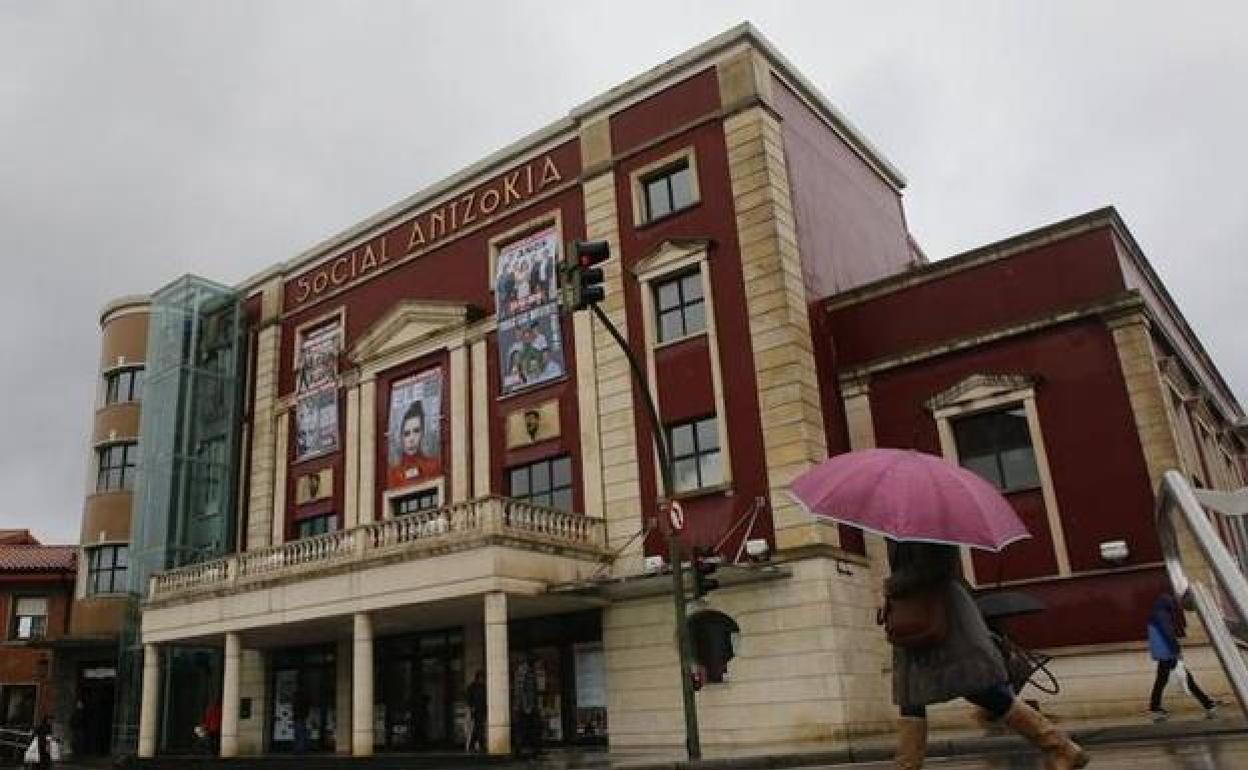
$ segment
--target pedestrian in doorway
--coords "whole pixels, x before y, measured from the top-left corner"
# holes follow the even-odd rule
[[[518,739],[517,754],[535,756],[541,752],[541,722],[536,657],[530,654],[521,660],[517,670],[516,679],[517,685]]]
[[[308,750],[309,736],[308,720],[311,709],[309,700],[303,689],[299,688],[293,694],[292,711],[294,750],[296,754],[302,754]]]
[[[52,727],[48,717],[44,716],[36,727],[34,734],[37,751],[37,767],[41,770],[46,770],[51,767],[53,758],[52,753]]]
[[[959,555],[955,546],[922,542],[889,542],[891,575],[885,582],[885,596],[890,600],[924,598],[945,613],[946,630],[941,639],[923,647],[894,646],[893,698],[900,711],[896,765],[899,770],[920,770],[924,763],[927,740],[926,706],[962,697],[988,712],[994,720],[1001,720],[1043,752],[1046,770],[1072,770],[1086,766],[1089,756],[1042,715],[1014,696],[1004,663],[992,640],[988,629],[958,571]]]
[[[1150,655],[1157,665],[1154,683],[1150,694],[1149,711],[1154,720],[1160,722],[1168,718],[1169,713],[1162,705],[1162,697],[1172,672],[1176,672],[1184,690],[1197,700],[1205,712],[1207,718],[1215,718],[1218,705],[1203,692],[1183,662],[1178,636],[1182,631],[1183,616],[1173,596],[1168,592],[1162,594],[1155,600],[1146,626]]]
[[[485,752],[487,710],[486,699],[486,691],[482,670],[477,670],[473,679],[466,689],[465,698],[468,707],[471,722],[469,730],[469,736],[466,749],[470,752]]]
[[[74,710],[70,718],[70,735],[72,743],[72,752],[75,757],[86,756],[89,752],[87,742],[87,719],[84,701],[77,699]]]

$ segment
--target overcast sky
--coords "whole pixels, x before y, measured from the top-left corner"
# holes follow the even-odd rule
[[[0,422],[10,439],[0,446],[0,527],[31,527],[46,541],[76,542],[83,497],[99,343],[97,311],[110,297],[151,291],[187,271],[231,284],[288,257],[561,116],[575,105],[746,19],[752,21],[909,177],[906,204],[912,233],[934,259],[1107,204],[1115,204],[1241,401],[1248,395],[1248,208],[1242,182],[1248,176],[1247,15],[1242,4],[1109,2],[935,3],[537,2],[145,2],[0,0],[0,405]]]

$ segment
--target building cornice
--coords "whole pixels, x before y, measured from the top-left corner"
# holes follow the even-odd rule
[[[578,136],[582,126],[618,111],[631,102],[681,81],[744,47],[752,47],[765,57],[776,73],[878,174],[895,189],[901,190],[907,184],[904,177],[862,133],[749,22],[743,23],[573,108],[568,115],[500,149],[471,165],[328,238],[290,259],[272,266],[243,280],[235,288],[246,294],[252,293],[267,281],[303,270],[328,257],[352,243],[371,236],[422,208],[435,205],[519,161],[532,158]]]

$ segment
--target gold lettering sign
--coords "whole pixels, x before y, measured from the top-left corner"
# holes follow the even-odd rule
[[[501,215],[560,184],[565,178],[553,157],[546,155],[507,172],[484,185],[423,211],[389,231],[351,250],[326,261],[296,277],[287,287],[293,310],[383,270],[407,257],[430,248],[452,237],[465,228],[497,213]],[[401,249],[405,249],[403,255],[394,256]]]

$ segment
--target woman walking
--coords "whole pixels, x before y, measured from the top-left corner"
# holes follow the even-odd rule
[[[921,770],[925,756],[927,740],[926,706],[961,697],[986,710],[994,720],[1000,719],[1042,751],[1046,770],[1072,770],[1086,766],[1089,756],[1038,712],[1016,698],[1009,685],[1005,665],[968,590],[958,574],[958,550],[953,546],[930,543],[889,541],[889,554],[892,573],[885,583],[886,598],[894,600],[921,595],[934,596],[937,603],[943,601],[948,627],[943,639],[925,647],[894,646],[894,700],[901,712],[896,763],[898,770]]]
[[[1149,711],[1155,721],[1165,721],[1170,713],[1162,706],[1162,696],[1171,674],[1181,661],[1181,649],[1177,636],[1179,613],[1175,600],[1171,594],[1163,593],[1155,600],[1147,625],[1147,633],[1151,658],[1157,663],[1156,677],[1150,696]],[[1190,672],[1186,672],[1185,688],[1200,704],[1205,711],[1208,719],[1216,716],[1217,704],[1200,689]]]

